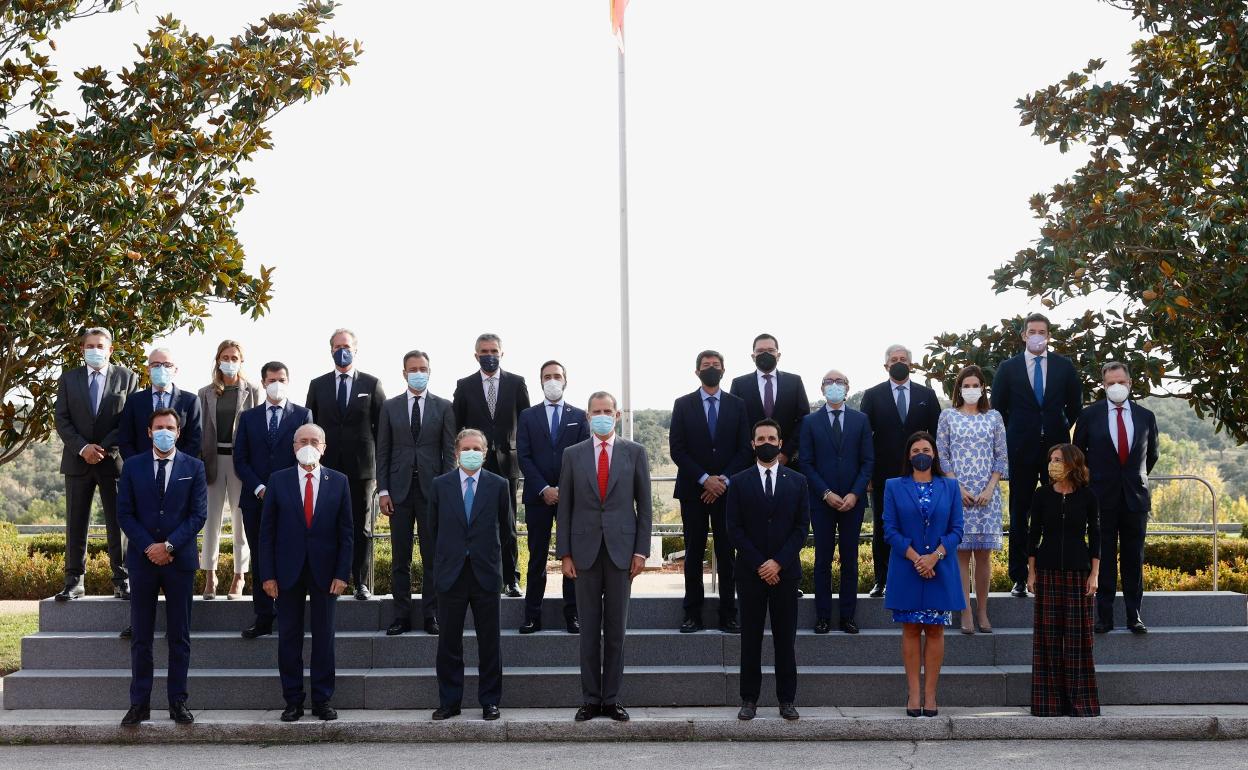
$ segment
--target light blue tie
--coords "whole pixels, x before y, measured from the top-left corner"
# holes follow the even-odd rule
[[[470,476],[466,481],[467,487],[464,496],[464,503],[466,520],[471,521],[471,512],[475,495],[474,490],[475,482],[475,478]]]
[[[1033,388],[1036,400],[1038,404],[1043,404],[1044,386],[1044,377],[1042,363],[1045,356],[1037,356],[1034,361]]]
[[[904,386],[897,386],[897,392],[896,403],[900,421],[904,424],[908,414],[908,408],[907,391]]]
[[[559,408],[558,404],[553,404],[551,407],[550,428],[550,432],[552,447],[556,446],[559,426]]]

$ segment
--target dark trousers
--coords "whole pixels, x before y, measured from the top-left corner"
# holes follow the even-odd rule
[[[370,510],[371,500],[375,487],[375,479],[363,479],[349,478],[349,489],[353,518],[353,538],[352,581],[355,587],[366,586],[372,559]]]
[[[414,476],[410,491],[405,500],[395,504],[390,520],[392,548],[392,560],[391,581],[395,620],[411,620],[411,567],[413,552],[413,534],[417,535],[422,565],[422,615],[425,620],[436,618],[437,598],[433,583],[434,543],[428,520],[428,506],[417,480]]]
[[[478,700],[481,706],[500,704],[502,684],[502,666],[500,648],[500,616],[501,598],[499,592],[482,587],[475,576],[470,559],[466,558],[459,575],[450,590],[439,593],[438,620],[440,627],[436,659],[436,667],[440,706],[457,707],[462,703],[464,680],[463,636],[467,611],[472,609],[478,652]]]
[[[259,573],[257,563],[260,557],[259,543],[262,508],[258,505],[253,508],[249,506],[242,510],[243,524],[247,540],[253,549],[253,571],[252,600],[256,624],[271,628],[276,615],[274,601],[262,589],[261,582],[254,577]],[[251,494],[244,489],[243,496]]]
[[[774,652],[776,690],[778,703],[793,703],[795,699],[797,674],[795,648],[798,601],[797,592],[799,579],[782,579],[777,585],[769,586],[759,577],[744,570],[738,572],[738,590],[741,614],[740,693],[741,700],[757,703],[760,693],[762,676],[761,661],[765,622],[770,612]]]
[[[719,615],[721,620],[736,617],[734,593],[734,570],[735,555],[726,527],[725,514],[725,500],[722,496],[710,505],[697,498],[680,499],[680,508],[686,553],[684,563],[685,591],[683,606],[686,615],[692,615],[700,619],[704,598],[703,572],[702,567],[708,532],[708,520],[714,537],[714,550],[718,575]]]
[[[1117,587],[1118,561],[1121,558],[1122,589],[1128,622],[1139,616],[1143,592],[1142,568],[1147,520],[1147,512],[1133,512],[1119,506],[1102,508],[1100,512],[1101,540],[1100,566],[1096,602],[1098,619],[1111,624],[1113,620],[1113,603]]]
[[[190,618],[194,588],[194,572],[180,569],[171,564],[159,567],[149,562],[137,565],[130,575],[131,602],[130,611],[132,632],[131,645],[132,680],[130,690],[131,705],[149,704],[153,681],[153,641],[159,595],[163,589],[166,600],[166,635],[168,650],[167,679],[167,694],[169,704],[187,701],[187,683],[190,655]],[[138,553],[133,559],[148,561],[145,555]]]
[[[585,569],[577,568],[577,577],[574,582],[581,625],[579,640],[582,698],[585,703],[613,705],[617,703],[624,669],[623,648],[626,633],[628,609],[632,584],[628,568],[618,568],[611,559],[604,541],[592,566]]]
[[[518,585],[520,581],[518,545],[518,538],[512,537],[508,542],[503,544],[501,552],[501,565],[504,583],[510,585]],[[518,495],[518,479],[509,477],[508,481],[511,506],[511,513],[509,519],[509,525],[513,534],[516,530],[516,515]],[[513,466],[517,461],[513,457]]]
[[[305,699],[303,654],[305,607],[310,610],[311,648],[310,678],[313,704],[329,703],[335,688],[335,636],[334,617],[337,596],[316,585],[306,564],[297,582],[289,587],[281,587],[276,602],[279,643],[278,650],[279,671],[285,703],[295,705],[302,705]]]
[[[884,536],[883,513],[884,486],[886,479],[882,478],[878,479],[873,478],[870,493],[870,499],[873,526],[871,541],[875,584],[882,586],[887,584],[889,562],[891,555],[891,548]]]
[[[1048,449],[1041,449],[1038,443],[1028,452],[1019,452],[1023,457],[1011,456],[1009,463],[1009,535],[1008,570],[1011,581],[1015,583],[1025,583],[1028,575],[1028,533],[1030,508],[1038,485],[1049,483],[1045,453]]]
[[[66,506],[66,583],[77,583],[85,573],[88,534],[94,493],[98,487],[102,505],[113,584],[117,586],[124,585],[127,578],[127,572],[120,528],[118,524],[116,508],[118,477],[111,457],[93,466],[89,466],[84,475],[65,475]]]
[[[811,503],[819,507],[812,509],[811,518],[815,542],[815,554],[813,575],[817,619],[831,619],[831,569],[839,533],[840,574],[838,599],[840,619],[852,619],[855,615],[858,585],[858,545],[864,513],[861,508],[847,512],[835,511],[823,502]]]
[[[540,503],[526,504],[526,519],[528,535],[528,564],[525,609],[526,620],[540,620],[542,603],[547,583],[546,571],[552,526],[556,516],[557,506],[551,506]],[[561,579],[564,603],[563,610],[565,619],[575,618],[577,614],[574,582],[565,577]]]

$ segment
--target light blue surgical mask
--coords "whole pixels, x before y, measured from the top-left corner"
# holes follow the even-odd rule
[[[846,387],[839,383],[831,383],[823,387],[823,393],[828,403],[835,404],[839,404],[844,402],[846,395]]]
[[[467,471],[474,472],[480,469],[484,462],[484,453],[477,450],[462,450],[459,456],[459,463],[460,467]]]
[[[219,371],[227,377],[234,377],[238,375],[241,369],[241,365],[236,362],[223,361],[219,363]]]
[[[163,366],[155,366],[150,369],[150,373],[152,384],[157,387],[162,388],[168,387],[171,383],[173,379],[173,370]]]
[[[591,431],[596,435],[603,437],[610,435],[614,429],[616,420],[613,415],[593,415],[590,419],[590,423]]]
[[[429,380],[429,374],[425,372],[410,372],[406,374],[406,379],[410,388],[416,391],[425,391]]]
[[[108,361],[108,355],[104,350],[97,348],[88,348],[84,350],[84,359],[87,365],[94,369],[98,369],[104,366]]]
[[[169,452],[175,445],[177,436],[176,432],[171,430],[162,428],[153,431],[152,436],[153,445],[162,453]]]

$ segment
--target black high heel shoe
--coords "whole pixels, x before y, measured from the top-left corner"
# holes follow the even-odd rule
[[[911,709],[907,708],[906,713],[907,717],[920,717],[922,714],[922,709]]]
[[[924,708],[920,710],[923,717],[934,717],[938,716],[938,709],[928,709]]]

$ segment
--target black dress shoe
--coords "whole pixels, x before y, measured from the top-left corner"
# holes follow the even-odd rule
[[[499,719],[501,714],[497,705],[486,705],[482,707],[482,718],[486,721],[491,721]]]
[[[825,634],[829,633],[831,628],[830,619],[824,618],[818,618],[814,628],[814,634]]]
[[[704,630],[704,627],[700,620],[692,616],[687,616],[682,623],[679,629],[680,633],[692,633]]]
[[[132,639],[132,626],[126,626],[119,634],[119,638],[124,639]]]
[[[301,704],[288,704],[280,716],[280,720],[284,722],[292,722],[297,721],[305,714]]]
[[[253,639],[272,634],[272,629],[271,624],[266,624],[258,622],[241,632],[242,639]]]
[[[566,620],[566,629],[568,634],[580,634],[581,629],[578,617],[574,616]]]
[[[582,722],[590,720],[599,715],[601,710],[599,704],[588,703],[584,703],[577,711],[574,718],[578,722]]]
[[[1025,598],[1027,594],[1026,584],[1019,582],[1014,583],[1010,593],[1013,597],[1020,598]]]
[[[460,706],[441,706],[433,712],[432,717],[433,721],[442,721],[461,714],[461,710]]]
[[[731,634],[741,634],[741,628],[737,619],[734,617],[732,618],[721,619],[719,629],[721,632]]]
[[[354,599],[361,601],[367,600],[371,598],[372,594],[368,587],[363,585],[360,585],[356,587],[354,594]]]
[[[839,627],[841,631],[847,634],[859,634],[859,629],[855,622],[852,618],[842,618],[839,623]]]
[[[757,709],[756,703],[747,701],[744,701],[739,710],[737,718],[742,721],[748,721],[755,718]]]
[[[1103,634],[1113,630],[1113,624],[1105,621],[1097,621],[1094,626],[1094,632],[1098,634]]]
[[[401,635],[411,630],[411,623],[407,620],[395,619],[386,631],[386,635],[391,636]]]
[[[170,704],[169,709],[170,719],[179,724],[192,724],[194,721],[194,717],[184,701]]]
[[[336,720],[339,717],[337,712],[328,702],[320,704],[313,703],[311,710],[312,715],[321,720],[326,721]]]
[[[113,593],[114,598],[127,601],[130,600],[130,592],[127,585],[122,585],[118,586],[114,586]]]
[[[512,598],[519,598],[523,595],[516,584],[512,583],[507,585],[504,591],[504,596]]]
[[[54,595],[54,599],[59,602],[64,602],[83,597],[85,594],[85,588],[81,582],[70,584],[66,584],[61,591]]]
[[[519,629],[519,634],[531,634],[542,630],[542,628],[540,620],[530,619],[525,621],[523,625]]]
[[[630,717],[624,707],[618,704],[613,704],[609,705],[604,705],[600,707],[600,713],[604,716],[606,716],[617,722],[624,722],[629,721]]]
[[[783,703],[779,705],[779,715],[786,720],[794,721],[799,719],[799,713],[798,712],[792,703]]]
[[[150,720],[150,708],[148,704],[136,704],[131,706],[124,716],[121,722],[121,726],[138,726],[141,722]]]
[[[1137,617],[1128,619],[1127,627],[1132,633],[1139,634],[1145,634],[1149,631],[1146,626],[1139,617]]]
[[[881,583],[875,583],[869,592],[868,596],[872,598],[882,598],[885,593],[885,585]]]
[[[425,621],[424,625],[424,629],[427,634],[437,636],[440,634],[440,628],[436,619],[430,618]]]

